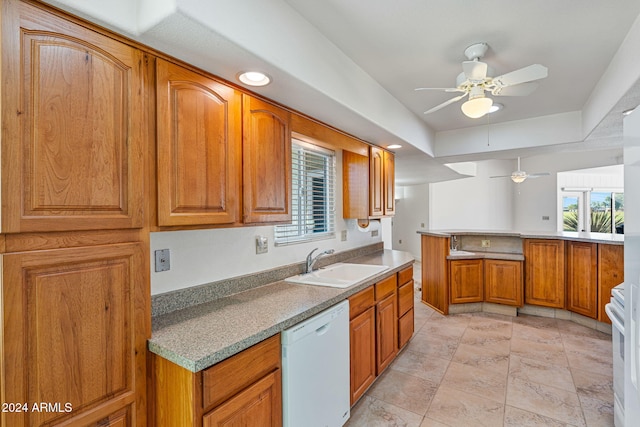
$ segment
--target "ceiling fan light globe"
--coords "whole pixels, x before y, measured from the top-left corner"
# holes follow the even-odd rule
[[[511,179],[513,182],[518,184],[524,182],[527,177],[526,173],[519,173],[515,172],[511,175]]]
[[[466,116],[470,118],[478,118],[482,117],[488,113],[493,103],[491,98],[482,97],[478,97],[469,100],[462,104],[461,109]]]

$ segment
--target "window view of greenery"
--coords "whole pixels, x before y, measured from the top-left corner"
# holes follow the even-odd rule
[[[624,233],[624,193],[602,192],[598,192],[590,191],[589,222],[591,232],[610,233]],[[580,224],[579,199],[576,197],[563,197],[563,231],[580,231],[588,228]]]

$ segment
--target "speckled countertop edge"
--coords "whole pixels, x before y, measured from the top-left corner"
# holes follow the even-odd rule
[[[400,251],[385,250],[380,252],[351,259],[347,262],[390,266],[389,270],[382,272],[346,289],[340,289],[320,286],[302,285],[279,281],[184,309],[175,311],[152,318],[152,336],[148,343],[149,350],[193,372],[198,372],[296,324],[343,300],[378,281],[381,277],[385,277],[409,266],[414,262],[413,256],[408,253]]]
[[[418,234],[440,237],[450,237],[454,235],[478,235],[514,237],[541,239],[556,239],[563,240],[582,241],[598,243],[613,244],[624,245],[624,235],[603,233],[577,232],[528,232],[506,231],[472,230],[417,230]]]
[[[449,260],[466,259],[484,259],[503,260],[522,261],[526,260],[523,254],[512,253],[490,252],[476,252],[468,251],[472,253],[466,254],[450,254],[445,258]]]

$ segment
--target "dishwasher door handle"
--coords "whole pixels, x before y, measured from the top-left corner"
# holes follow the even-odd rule
[[[325,334],[330,328],[330,323],[328,323],[324,325],[315,330],[316,335],[320,336]]]

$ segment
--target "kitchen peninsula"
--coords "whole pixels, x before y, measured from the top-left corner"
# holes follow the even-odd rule
[[[477,311],[489,311],[513,315],[521,313],[569,319],[602,331],[610,330],[610,321],[603,308],[609,300],[611,288],[624,281],[624,235],[598,233],[447,230],[428,231],[420,230],[422,259],[422,301],[443,314]]]

